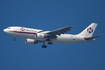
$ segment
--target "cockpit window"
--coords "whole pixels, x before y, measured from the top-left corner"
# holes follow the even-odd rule
[[[9,29],[11,28],[6,28]]]

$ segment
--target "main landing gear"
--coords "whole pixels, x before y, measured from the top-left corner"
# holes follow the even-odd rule
[[[48,44],[52,45],[54,43],[52,42],[48,42]]]
[[[47,46],[46,45],[48,44],[52,45],[53,43],[54,42],[49,42],[46,44],[45,45],[45,41],[44,40],[42,47],[43,48],[47,48]]]
[[[42,48],[47,48],[47,46],[46,45],[42,45]]]
[[[44,40],[42,47],[43,48],[47,48],[46,44],[45,46],[45,42]]]

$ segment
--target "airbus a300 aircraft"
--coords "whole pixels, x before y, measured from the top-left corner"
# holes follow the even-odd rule
[[[50,44],[51,44],[52,46],[53,42],[60,43],[74,43],[83,42],[96,40],[94,39],[101,36],[100,35],[94,36],[92,36],[96,28],[97,24],[98,23],[93,23],[91,24],[85,29],[80,33],[75,35],[69,34],[65,34],[66,32],[72,30],[70,29],[74,27],[72,26],[70,26],[66,27],[51,31],[47,31],[36,29],[29,28],[23,27],[14,26],[6,28],[5,30],[4,28],[4,32],[6,32],[8,34],[13,36],[14,37],[14,41],[15,41],[17,36],[18,37],[26,38],[26,39],[25,43],[28,44],[38,44],[36,43],[41,42],[43,43],[42,48],[46,48],[47,46],[45,45]]]

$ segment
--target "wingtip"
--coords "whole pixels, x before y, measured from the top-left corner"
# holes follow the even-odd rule
[[[75,26],[70,26],[70,28],[73,28]]]
[[[96,35],[96,37],[101,37],[101,35]]]
[[[101,35],[98,35],[98,37],[101,37]]]

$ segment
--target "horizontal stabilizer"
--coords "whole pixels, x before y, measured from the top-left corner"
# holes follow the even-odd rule
[[[86,40],[90,40],[89,41],[99,37],[102,35],[98,35],[96,36],[91,37],[87,38],[83,38]]]

